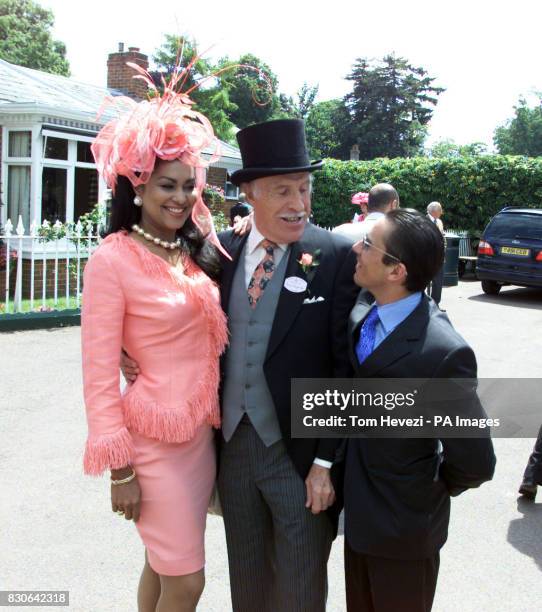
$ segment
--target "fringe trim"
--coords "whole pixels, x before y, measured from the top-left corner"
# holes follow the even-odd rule
[[[134,450],[131,436],[127,429],[124,427],[114,434],[107,434],[101,435],[95,438],[89,438],[86,443],[83,464],[85,474],[98,476],[108,469],[117,469],[125,466],[132,461]]]
[[[228,337],[227,318],[221,307],[219,300],[219,292],[216,286],[193,262],[192,264],[196,271],[193,276],[185,276],[185,281],[182,285],[183,289],[187,294],[191,298],[197,303],[206,321],[206,325],[209,341],[209,345],[207,353],[207,358],[217,360],[224,351],[228,343]]]
[[[215,390],[215,396],[212,400],[199,394],[198,401],[189,402],[177,408],[166,408],[159,403],[151,400],[144,400],[133,393],[125,396],[124,409],[124,414],[127,427],[146,437],[169,443],[179,443],[191,440],[200,426],[204,424],[208,424],[217,429],[220,427],[220,413],[218,403],[218,398]]]
[[[129,251],[139,259],[146,273],[155,278],[160,278],[171,279],[173,275],[171,274],[169,265],[158,256],[154,254],[143,245],[130,238],[125,230],[121,230],[108,236],[102,241],[101,245],[109,245],[116,250],[122,252]]]

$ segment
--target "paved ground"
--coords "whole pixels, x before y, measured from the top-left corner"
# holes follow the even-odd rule
[[[0,589],[25,589],[70,590],[70,610],[78,612],[130,612],[135,610],[135,591],[144,552],[133,526],[109,512],[107,481],[82,477],[81,458],[85,435],[79,360],[79,328],[61,330],[25,332],[0,335]],[[542,491],[537,504],[518,502],[516,490],[533,441],[519,439],[495,441],[498,463],[495,481],[453,500],[449,542],[443,550],[439,583],[434,612],[536,612],[542,608]],[[445,289],[443,304],[455,325],[476,350],[482,377],[541,377],[542,346],[542,292],[524,289],[506,289],[495,299],[483,295],[477,282],[465,281],[455,288]],[[199,608],[203,612],[226,612],[230,611],[225,543],[221,519],[209,517],[207,535],[207,587]],[[345,611],[342,566],[342,535],[334,544],[330,566],[329,612]]]

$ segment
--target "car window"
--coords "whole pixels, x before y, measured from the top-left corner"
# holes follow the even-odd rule
[[[486,237],[501,238],[514,238],[535,239],[542,240],[542,215],[528,214],[517,213],[519,214],[501,214],[496,216],[489,224],[485,232]]]

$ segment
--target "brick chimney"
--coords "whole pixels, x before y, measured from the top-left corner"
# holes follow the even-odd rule
[[[135,70],[125,64],[131,62],[137,64],[147,71],[149,65],[148,56],[140,52],[139,47],[129,47],[127,52],[124,51],[124,43],[120,42],[118,52],[109,54],[107,64],[107,87],[123,91],[126,95],[135,99],[143,99],[146,97],[148,88],[145,82],[140,79],[132,79],[133,75],[137,74]]]

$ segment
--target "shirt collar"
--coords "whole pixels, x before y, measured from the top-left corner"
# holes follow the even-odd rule
[[[422,298],[422,292],[416,292],[399,300],[385,305],[377,305],[377,308],[380,321],[386,334],[390,333],[412,313],[419,304]]]
[[[247,246],[247,254],[250,255],[258,248],[262,240],[266,238],[260,232],[256,226],[256,223],[253,221],[251,230],[248,237]],[[286,251],[288,247],[288,244],[278,244],[278,246],[281,250]]]
[[[384,213],[380,211],[374,211],[370,213],[369,213],[365,219],[363,220],[376,220],[380,218],[385,216],[385,213]]]

